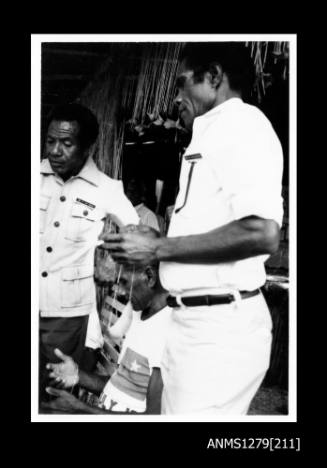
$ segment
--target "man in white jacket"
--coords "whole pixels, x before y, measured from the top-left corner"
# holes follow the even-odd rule
[[[98,132],[98,124],[96,118],[90,110],[78,104],[69,104],[55,108],[50,116],[45,145],[45,157],[41,163],[40,240],[40,291],[39,296],[40,322],[40,388],[42,397],[46,376],[44,369],[45,363],[57,359],[52,350],[59,347],[64,353],[72,355],[77,363],[81,362],[84,349],[89,318],[92,317],[94,330],[98,320],[94,279],[94,253],[105,218],[109,215],[119,227],[132,222],[139,223],[139,218],[131,203],[124,194],[122,182],[108,177],[98,169],[92,158],[88,156],[89,147],[95,142]]]

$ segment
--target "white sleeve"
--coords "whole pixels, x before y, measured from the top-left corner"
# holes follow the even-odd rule
[[[139,217],[135,209],[132,204],[124,193],[122,181],[114,180],[111,189],[103,195],[106,197],[105,203],[107,212],[112,218],[115,223],[120,227],[129,224],[139,224]]]
[[[157,230],[157,231],[161,231],[160,230],[158,222],[156,215],[150,212],[151,213],[147,213],[146,216],[142,222],[147,225]]]
[[[244,217],[254,215],[262,218],[275,220],[281,227],[283,214],[283,200],[281,195],[282,187],[283,156],[281,145],[272,127],[267,123],[251,131],[247,129],[239,131],[224,153],[224,157],[213,160],[214,154],[210,155],[218,176],[222,184],[223,189],[232,209],[235,219],[240,219]]]
[[[101,328],[99,316],[97,312],[96,307],[94,307],[89,315],[86,338],[85,346],[93,349],[102,348],[104,341]]]

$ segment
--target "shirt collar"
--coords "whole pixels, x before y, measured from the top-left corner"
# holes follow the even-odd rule
[[[210,118],[213,116],[225,111],[226,110],[232,107],[237,106],[243,103],[242,99],[238,97],[234,97],[229,99],[228,99],[220,104],[211,109],[204,114],[196,118],[197,119],[203,119]]]
[[[96,186],[99,185],[99,172],[100,172],[96,165],[91,156],[87,159],[87,160],[85,164],[79,173],[76,177],[80,177]]]
[[[41,161],[41,167],[40,172],[43,174],[54,174],[54,171],[52,169],[48,159],[46,158]]]
[[[89,157],[79,173],[74,177],[81,178],[89,182],[94,185],[98,186],[99,182],[99,171],[95,163],[91,157]],[[48,159],[44,159],[41,163],[41,168],[40,172],[43,174],[55,174],[50,164]]]

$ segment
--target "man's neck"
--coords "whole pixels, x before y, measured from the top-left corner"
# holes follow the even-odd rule
[[[218,91],[216,100],[215,104],[214,108],[215,107],[230,99],[235,98],[241,98],[241,94],[237,91],[235,91],[226,86],[222,86]]]
[[[159,292],[154,296],[154,297],[147,308],[142,311],[141,316],[141,320],[146,320],[153,316],[154,315],[159,312],[167,306],[167,300],[168,292],[164,290],[163,290]]]
[[[85,161],[82,161],[81,165],[80,165],[71,172],[68,174],[62,175],[61,177],[64,182],[65,182],[71,178],[79,174],[85,165],[87,161],[87,159],[83,160]]]

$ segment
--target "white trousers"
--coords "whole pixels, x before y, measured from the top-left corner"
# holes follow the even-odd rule
[[[175,308],[172,313],[172,321],[163,358],[161,370],[164,386],[162,400],[162,414],[242,415],[247,413],[250,403],[261,383],[269,366],[271,343],[271,333],[272,323],[270,313],[262,294],[226,305]]]

